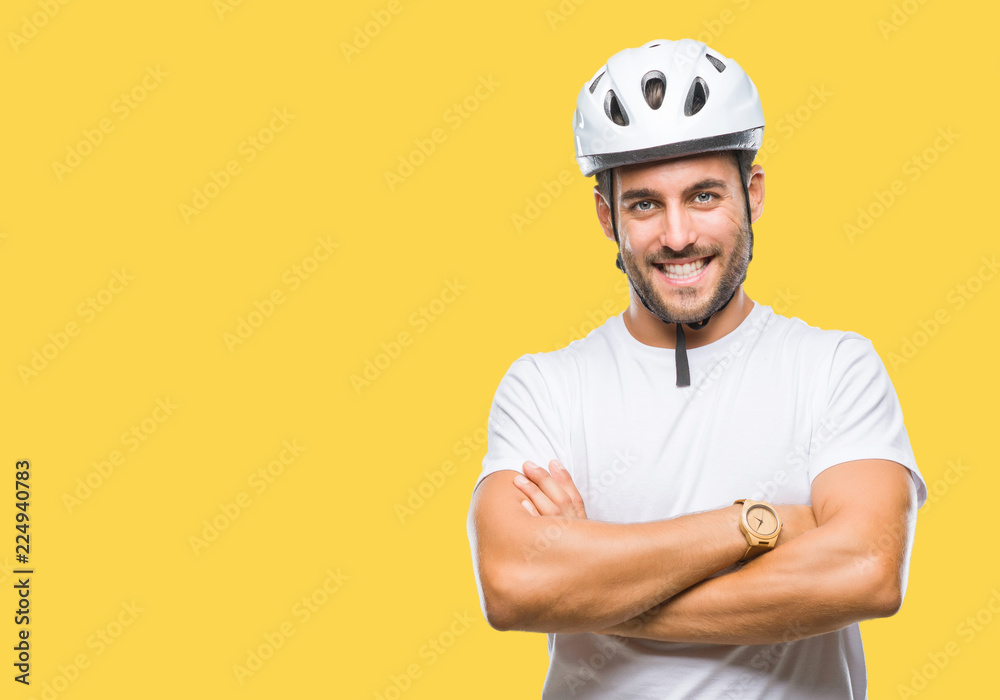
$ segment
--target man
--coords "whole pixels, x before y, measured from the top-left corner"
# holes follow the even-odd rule
[[[741,287],[752,255],[752,225],[764,208],[764,173],[752,164],[765,124],[756,88],[738,64],[696,41],[655,41],[615,55],[580,91],[574,122],[577,158],[585,175],[598,174],[595,201],[603,233],[619,246],[618,265],[630,280],[630,307],[582,339],[556,352],[522,355],[501,379],[490,414],[488,451],[469,506],[469,536],[484,615],[496,629],[547,632],[550,663],[542,698],[866,698],[867,677],[858,621],[893,615],[903,603],[917,508],[926,500],[926,486],[917,468],[894,389],[872,343],[854,332],[822,330],[780,315],[750,299]]]

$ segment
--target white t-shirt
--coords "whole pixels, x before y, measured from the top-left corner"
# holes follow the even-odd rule
[[[654,521],[727,506],[740,497],[790,504],[811,504],[810,483],[826,468],[855,459],[887,459],[907,466],[916,485],[919,506],[927,499],[926,485],[916,466],[896,394],[883,364],[869,340],[853,332],[821,330],[755,302],[752,311],[735,330],[710,345],[687,349],[692,386],[677,388],[674,350],[645,345],[631,336],[620,313],[586,336],[555,352],[522,355],[511,365],[498,386],[488,420],[488,449],[476,487],[487,474],[506,469],[520,471],[526,459],[546,468],[551,459],[560,459],[581,492],[589,519],[623,523]],[[549,664],[542,700],[601,698],[663,700],[667,698],[829,698],[861,700],[866,697],[867,677],[859,626],[853,624],[839,631],[787,643],[745,646],[673,643],[591,634],[548,634]]]

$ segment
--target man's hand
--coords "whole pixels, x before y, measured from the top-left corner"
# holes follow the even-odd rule
[[[551,460],[549,464],[551,473],[529,461],[524,463],[523,470],[527,477],[519,475],[514,478],[514,483],[526,497],[520,503],[533,515],[563,516],[583,519],[587,518],[583,500],[569,473],[558,460]]]

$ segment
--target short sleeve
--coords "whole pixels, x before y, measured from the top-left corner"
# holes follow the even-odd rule
[[[523,463],[529,460],[547,469],[549,460],[558,459],[571,470],[565,451],[566,442],[561,415],[567,406],[553,395],[553,382],[545,380],[536,355],[523,355],[515,361],[502,378],[494,397],[488,420],[487,452],[483,460],[483,468],[472,490],[489,474],[507,469],[521,472]]]
[[[810,446],[809,471],[810,482],[825,469],[844,462],[862,459],[883,459],[897,462],[908,469],[916,486],[919,508],[927,500],[927,487],[915,461],[897,395],[882,361],[869,340],[855,333],[847,333],[838,340],[834,349],[825,391],[820,398],[820,418],[815,422]]]

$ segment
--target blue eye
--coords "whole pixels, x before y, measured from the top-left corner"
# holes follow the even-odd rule
[[[701,192],[696,195],[696,200],[701,203],[706,203],[716,196],[712,193],[708,192]]]
[[[649,211],[652,206],[651,202],[647,200],[643,200],[638,202],[634,205],[637,210],[642,211]]]

